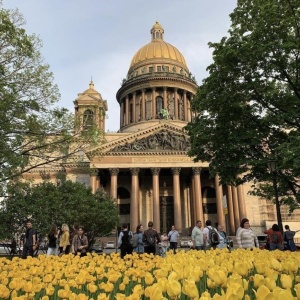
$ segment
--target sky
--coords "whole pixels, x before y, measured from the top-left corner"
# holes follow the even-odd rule
[[[43,45],[41,52],[54,75],[54,81],[58,86],[61,96],[58,105],[74,111],[73,101],[77,98],[77,94],[87,90],[92,77],[96,89],[108,103],[108,108],[106,124],[106,131],[115,132],[119,129],[119,105],[116,99],[116,94],[121,85],[122,79],[126,77],[133,56],[140,48],[151,41],[150,30],[157,20],[164,29],[164,41],[173,45],[183,54],[190,72],[194,75],[199,85],[208,75],[206,69],[212,62],[212,49],[208,47],[208,42],[219,42],[223,36],[227,35],[231,24],[229,15],[236,6],[236,0],[170,0],[152,1],[130,0],[2,0],[2,7],[7,8],[18,8],[26,20],[25,28],[28,34],[36,34],[41,38]]]

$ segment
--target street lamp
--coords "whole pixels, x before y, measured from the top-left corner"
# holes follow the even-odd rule
[[[273,184],[275,201],[277,218],[278,225],[281,232],[283,232],[282,219],[281,215],[280,206],[278,195],[277,176],[277,164],[275,159],[269,159],[268,164],[269,171],[272,173]]]

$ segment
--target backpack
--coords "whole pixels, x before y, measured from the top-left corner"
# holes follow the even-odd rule
[[[129,242],[132,248],[136,248],[138,245],[138,234],[136,233],[131,237],[133,238],[130,238]]]
[[[279,242],[279,238],[276,232],[272,231],[274,232],[270,235],[270,242],[273,243],[278,244]]]
[[[220,242],[220,238],[218,232],[213,228],[211,228],[207,227],[209,231],[208,236],[208,240],[211,246],[215,246],[219,244]]]
[[[155,246],[156,242],[155,235],[154,235],[150,233],[145,233],[146,239],[147,244],[151,246]]]

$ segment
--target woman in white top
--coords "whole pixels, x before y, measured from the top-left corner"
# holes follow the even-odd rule
[[[250,224],[248,219],[245,218],[241,221],[240,228],[237,232],[236,238],[238,245],[239,248],[243,248],[245,249],[249,248],[252,249],[259,246],[258,240],[255,234],[251,228],[250,229]]]

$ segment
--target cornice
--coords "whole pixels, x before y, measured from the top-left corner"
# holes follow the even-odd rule
[[[199,86],[191,79],[182,75],[178,75],[178,77],[168,76],[169,75],[163,75],[159,74],[158,76],[148,75],[141,75],[137,77],[132,78],[126,81],[117,92],[116,97],[119,100],[121,97],[122,99],[121,94],[125,91],[134,87],[138,90],[137,86],[144,83],[149,82],[157,81],[157,80],[161,81],[170,82],[179,82],[184,85],[188,85],[192,87],[195,91],[197,90]],[[166,85],[161,85],[164,86]]]

